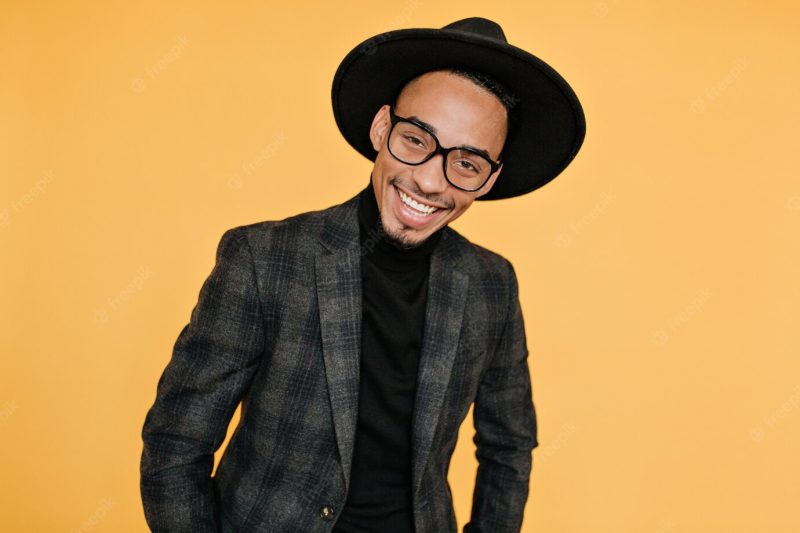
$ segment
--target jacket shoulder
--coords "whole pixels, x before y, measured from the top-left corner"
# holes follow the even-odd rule
[[[312,253],[317,249],[316,244],[324,229],[327,219],[332,216],[337,216],[339,212],[354,207],[352,199],[326,208],[299,213],[282,219],[258,221],[233,227],[225,231],[223,239],[230,234],[234,234],[246,240],[253,251],[257,254],[279,249],[285,254],[289,249],[299,253],[307,252]]]
[[[512,263],[505,257],[499,253],[477,244],[470,241],[465,237],[453,229],[449,228],[450,238],[455,239],[461,248],[465,249],[471,260],[472,266],[470,270],[472,274],[480,274],[494,278],[501,278],[506,279],[509,275],[514,277],[514,271]]]

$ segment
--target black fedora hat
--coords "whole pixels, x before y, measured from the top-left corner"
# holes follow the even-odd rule
[[[334,77],[332,89],[332,101],[335,120],[343,136],[360,153],[374,162],[376,154],[369,137],[369,129],[375,114],[383,104],[392,104],[404,84],[424,72],[451,67],[472,69],[495,79],[509,89],[515,97],[511,107],[513,128],[509,132],[502,154],[503,169],[492,189],[478,200],[509,198],[531,192],[552,180],[572,161],[582,144],[585,134],[585,119],[581,104],[571,87],[552,67],[528,52],[508,43],[501,27],[493,21],[477,16],[453,22],[440,29],[423,28],[394,30],[374,36],[355,47],[341,62]]]

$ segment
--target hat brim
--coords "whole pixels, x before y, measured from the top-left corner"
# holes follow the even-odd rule
[[[405,29],[380,34],[359,44],[342,61],[334,77],[332,89],[332,101],[335,120],[345,139],[361,154],[374,162],[376,154],[369,137],[369,130],[375,114],[382,105],[391,104],[404,84],[423,72],[454,66],[472,68],[496,79],[516,95],[512,110],[518,125],[507,139],[503,151],[503,168],[491,191],[477,199],[484,200],[508,198],[531,192],[552,180],[572,161],[582,144],[585,134],[585,119],[581,104],[569,84],[552,68],[540,59],[517,47],[475,34],[449,29]]]

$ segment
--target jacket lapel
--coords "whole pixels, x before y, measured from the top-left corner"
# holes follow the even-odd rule
[[[445,228],[442,238],[431,256],[425,322],[417,381],[413,422],[413,495],[418,492],[449,381],[459,339],[469,281],[469,276],[454,265],[462,265],[460,241],[449,228]]]
[[[331,407],[346,488],[348,489],[358,410],[360,343],[361,337],[362,303],[359,234],[357,216],[357,199],[352,199],[332,210],[319,241],[327,251],[315,257],[316,284],[324,362]]]

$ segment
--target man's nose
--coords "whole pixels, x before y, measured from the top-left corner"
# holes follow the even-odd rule
[[[439,153],[424,163],[415,167],[413,174],[415,180],[421,192],[428,194],[438,194],[442,193],[447,189],[448,183],[444,174],[443,161],[443,154]]]

